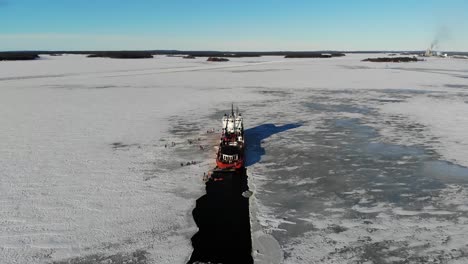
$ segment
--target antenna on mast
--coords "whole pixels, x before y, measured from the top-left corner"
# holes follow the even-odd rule
[[[235,134],[236,128],[236,119],[234,113],[233,103],[232,103],[231,107],[232,121],[233,119],[234,132]]]

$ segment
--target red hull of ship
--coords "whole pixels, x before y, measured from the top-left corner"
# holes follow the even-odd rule
[[[221,162],[222,161],[216,160],[217,167],[221,169],[239,169],[243,167],[244,165],[243,161],[241,160],[237,162],[233,163],[229,163],[229,164]]]

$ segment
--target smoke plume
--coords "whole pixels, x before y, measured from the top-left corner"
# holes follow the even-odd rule
[[[449,38],[450,35],[449,30],[446,26],[443,26],[438,29],[434,38],[431,44],[430,49],[431,50],[438,48],[441,42]]]

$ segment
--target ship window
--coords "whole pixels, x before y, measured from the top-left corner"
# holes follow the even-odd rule
[[[238,160],[238,155],[224,155],[223,153],[223,161],[231,163]]]

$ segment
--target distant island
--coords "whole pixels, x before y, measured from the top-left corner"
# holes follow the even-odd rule
[[[90,58],[136,59],[148,59],[158,55],[162,55],[174,57],[180,57],[186,59],[191,59],[200,57],[233,58],[254,57],[269,56],[283,56],[286,58],[328,58],[345,56],[347,54],[362,54],[381,53],[379,54],[390,53],[393,57],[397,54],[406,55],[423,55],[425,51],[335,51],[254,51],[194,51],[172,50],[149,50],[133,51],[129,50],[115,51],[39,51],[16,51],[0,52],[0,61],[29,60],[33,60],[40,59],[40,55],[59,56],[63,54],[72,54],[85,55]],[[368,61],[385,62],[406,62],[409,58],[397,57],[391,59],[385,58],[369,58]],[[464,59],[468,52],[445,52],[450,56],[462,56]]]
[[[208,61],[215,62],[225,62],[230,60],[226,58],[214,57],[210,57],[206,60]]]
[[[307,51],[294,52],[292,51],[262,52],[233,52],[211,51],[189,51],[167,50],[155,50],[153,51],[28,51],[6,52],[0,52],[0,60],[34,60],[40,58],[39,54],[54,56],[59,56],[63,54],[76,54],[87,55],[88,58],[102,58],[125,59],[143,59],[152,58],[157,55],[164,55],[178,57],[182,57],[188,59],[199,57],[216,58],[238,58],[249,57],[272,56],[283,56],[286,58],[327,58],[345,56],[345,53],[328,51],[327,52]]]
[[[345,54],[343,53],[335,52],[329,53],[325,53],[313,52],[315,53],[307,52],[301,53],[303,52],[299,53],[295,53],[286,55],[285,58],[328,58],[345,56]]]
[[[361,61],[368,62],[392,62],[396,63],[405,62],[416,62],[420,60],[414,56],[412,57],[386,57],[372,58],[368,58]]]
[[[0,61],[5,61],[24,60],[34,60],[39,58],[41,57],[37,54],[39,53],[25,52],[0,52]]]
[[[144,59],[153,58],[153,54],[151,52],[139,51],[107,51],[103,52],[96,52],[91,54],[86,57],[91,58],[104,58],[123,59]]]

